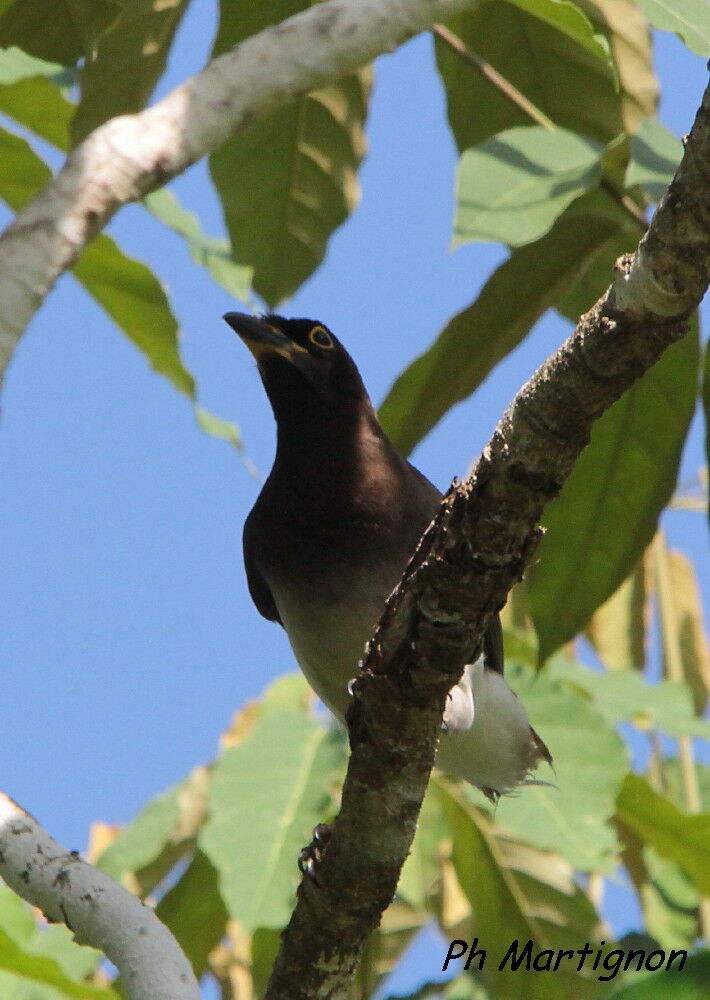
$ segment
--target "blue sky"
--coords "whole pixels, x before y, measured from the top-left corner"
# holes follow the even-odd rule
[[[0,428],[1,661],[5,679],[0,716],[1,785],[69,848],[84,848],[90,821],[126,822],[153,796],[216,753],[218,736],[239,704],[258,695],[269,679],[295,666],[282,630],[260,618],[248,598],[241,560],[241,528],[260,486],[234,450],[197,430],[188,403],[159,377],[69,276],[63,276],[23,338],[4,383]],[[422,36],[378,62],[368,131],[370,152],[361,171],[362,205],[332,239],[326,264],[281,311],[323,319],[350,348],[376,403],[405,364],[425,347],[453,313],[470,302],[503,251],[490,245],[449,251],[454,158],[429,39]],[[273,421],[251,357],[219,317],[236,305],[191,262],[182,243],[135,207],[128,207],[109,228],[125,252],[146,260],[165,283],[182,329],[184,358],[197,377],[203,405],[240,425],[250,459],[266,475],[273,455]],[[468,468],[515,391],[566,333],[567,325],[552,315],[490,377],[475,397],[449,414],[415,453],[416,463],[441,487]],[[687,131],[707,77],[702,60],[687,53],[672,36],[657,38],[656,61],[665,92],[660,116],[677,134]],[[214,23],[211,3],[194,1],[161,93],[198,68],[209,48]],[[220,214],[201,162],[175,183],[175,191],[213,235],[222,232]],[[702,564],[704,595],[710,593],[703,517],[685,512],[666,519],[670,538]],[[699,422],[684,458],[683,477],[691,477],[704,462]],[[625,930],[633,916],[620,900],[611,908],[616,930]]]

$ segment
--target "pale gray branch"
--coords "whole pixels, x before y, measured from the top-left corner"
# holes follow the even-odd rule
[[[78,943],[102,950],[121,972],[123,985],[131,1000],[200,1000],[199,988],[189,963],[172,935],[151,909],[101,871],[82,861],[76,852],[69,852],[50,837],[30,815],[7,796],[0,792],[0,876],[17,894],[42,911],[50,922],[67,924]]]
[[[232,133],[244,128],[292,98],[344,76],[440,20],[478,4],[482,0],[327,0],[241,43],[142,113],[113,119],[94,131],[69,157],[55,178],[21,211],[0,238],[0,378],[6,368],[19,337],[60,274],[73,263],[81,250],[105,225],[122,204],[142,197],[216,148]]]

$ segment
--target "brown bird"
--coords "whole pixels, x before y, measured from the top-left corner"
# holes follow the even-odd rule
[[[224,317],[253,354],[276,420],[277,446],[273,467],[244,527],[244,558],[250,594],[261,615],[284,626],[299,666],[321,700],[342,720],[348,704],[348,682],[357,672],[358,660],[381,615],[387,597],[400,578],[422,534],[436,512],[442,497],[435,487],[397,451],[380,426],[356,366],[336,337],[321,323],[312,320],[228,313]],[[466,668],[461,681],[449,692],[436,764],[448,773],[477,785],[493,800],[524,782],[542,759],[552,763],[548,749],[530,725],[524,707],[504,681],[501,626],[497,615],[484,636],[483,655]]]

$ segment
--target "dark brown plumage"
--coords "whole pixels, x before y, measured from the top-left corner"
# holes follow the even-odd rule
[[[383,432],[353,360],[332,333],[318,321],[267,316],[262,319],[231,312],[225,318],[253,353],[277,422],[277,447],[273,468],[244,526],[244,557],[250,593],[261,615],[284,626],[301,668],[323,702],[342,719],[348,701],[347,682],[356,674],[358,659],[379,618],[387,596],[398,580],[440,501],[439,491],[398,452]],[[451,693],[443,721],[449,734],[442,739],[437,763],[443,768],[474,783],[494,797],[521,783],[541,759],[551,760],[545,745],[530,727],[523,707],[504,682],[500,625],[497,617],[484,638],[485,663],[472,664]],[[480,651],[471,650],[473,662]]]

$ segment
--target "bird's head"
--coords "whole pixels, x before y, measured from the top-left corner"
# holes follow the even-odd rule
[[[371,406],[358,371],[348,352],[324,324],[310,319],[288,319],[272,314],[260,318],[241,313],[229,312],[223,317],[244,342],[256,360],[263,383],[278,422],[283,418],[291,420],[299,412],[357,413]]]

